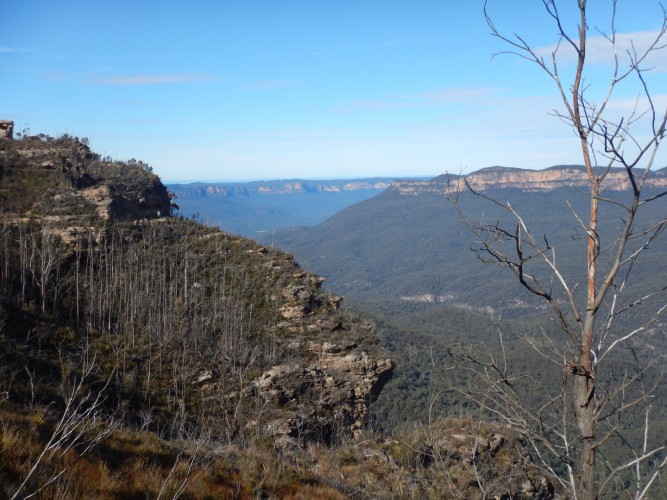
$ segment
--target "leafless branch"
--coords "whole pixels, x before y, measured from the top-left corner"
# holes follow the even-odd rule
[[[103,413],[103,404],[105,400],[105,390],[109,385],[111,378],[107,379],[104,385],[93,392],[87,387],[96,365],[94,361],[85,367],[81,376],[72,380],[70,389],[65,386],[64,408],[60,418],[57,422],[46,444],[31,466],[19,487],[14,491],[10,499],[34,497],[60,478],[73,464],[67,465],[49,477],[41,481],[41,485],[28,492],[24,491],[36,473],[45,465],[62,456],[75,447],[84,447],[80,449],[77,456],[81,457],[89,452],[107,436],[118,424]]]

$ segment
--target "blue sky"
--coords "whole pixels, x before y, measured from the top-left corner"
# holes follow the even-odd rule
[[[95,151],[119,159],[137,158],[150,164],[165,181],[439,175],[444,172],[473,171],[493,164],[538,169],[561,163],[581,163],[572,131],[548,114],[558,103],[553,84],[538,68],[512,56],[491,56],[505,47],[491,36],[483,15],[483,1],[440,0],[234,1],[18,1],[5,2],[0,19],[0,118],[15,119],[17,129],[57,136],[63,133],[88,137]],[[499,29],[522,34],[534,47],[548,47],[556,41],[555,31],[539,0],[492,0],[489,9]],[[661,11],[654,0],[620,0],[616,30],[639,43],[660,26]],[[649,81],[656,101],[664,111],[667,100],[667,52],[653,58]],[[602,93],[609,63],[592,38],[590,83],[593,97]],[[590,30],[608,25],[608,1],[590,1]],[[615,96],[610,110],[625,110],[637,94],[637,87],[623,86]],[[657,166],[667,165],[664,147]],[[564,73],[573,66],[566,61]]]

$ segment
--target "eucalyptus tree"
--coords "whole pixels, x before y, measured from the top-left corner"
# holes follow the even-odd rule
[[[491,202],[503,215],[494,222],[479,221],[465,213],[460,196],[465,188],[453,189],[452,198],[476,242],[476,249],[483,261],[509,268],[522,287],[548,304],[557,330],[529,339],[537,356],[553,362],[556,391],[544,390],[538,403],[520,394],[528,373],[513,375],[503,349],[484,354],[478,349],[452,349],[452,353],[477,376],[479,390],[465,393],[528,438],[534,446],[536,460],[575,498],[590,499],[609,494],[612,487],[632,491],[635,498],[645,498],[667,462],[664,443],[651,444],[651,414],[657,381],[647,378],[647,357],[636,353],[644,337],[658,327],[667,310],[667,293],[664,284],[638,294],[631,292],[636,265],[652,265],[647,256],[667,225],[665,215],[649,220],[641,215],[648,204],[663,203],[666,192],[649,187],[657,153],[665,134],[667,114],[650,90],[648,74],[651,62],[667,55],[663,49],[667,40],[667,13],[661,5],[656,5],[657,29],[632,42],[617,29],[617,0],[610,0],[606,28],[595,27],[586,0],[542,0],[544,11],[557,33],[555,43],[549,48],[533,46],[523,34],[509,33],[497,25],[486,0],[484,14],[492,35],[507,47],[501,54],[510,54],[534,64],[552,82],[561,105],[552,114],[572,130],[580,152],[590,209],[581,214],[570,206],[578,237],[585,250],[578,278],[562,271],[559,242],[535,231],[516,208],[468,184],[467,189]],[[588,58],[593,49],[607,58],[609,77],[601,84]],[[604,183],[621,171],[628,186],[620,197],[607,195]],[[619,93],[633,86],[636,98],[626,113],[619,113]],[[631,425],[643,424],[639,440],[627,437],[628,422],[622,418],[633,413]],[[629,327],[619,319],[632,310],[634,323]],[[602,451],[613,442],[617,449],[612,455]],[[625,372],[615,371],[624,357],[627,362]]]

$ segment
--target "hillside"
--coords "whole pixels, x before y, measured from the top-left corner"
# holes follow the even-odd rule
[[[480,489],[500,495],[508,491],[553,496],[556,486],[530,463],[520,459],[525,453],[522,437],[498,425],[464,417],[432,420],[428,425],[405,425],[390,437],[367,430],[370,409],[395,368],[378,341],[374,324],[339,308],[341,298],[321,289],[323,279],[301,269],[290,255],[173,215],[169,193],[147,165],[139,161],[120,162],[98,156],[77,138],[36,136],[15,140],[0,137],[0,399],[0,495],[9,498],[246,498],[269,497],[318,498],[407,498],[480,497]]]
[[[498,334],[503,334],[508,363],[519,378],[523,373],[535,377],[536,385],[524,388],[529,400],[538,398],[550,382],[561,381],[562,365],[546,363],[544,357],[535,354],[534,345],[542,345],[548,334],[559,340],[563,335],[555,326],[545,305],[519,287],[511,270],[479,261],[479,247],[446,195],[458,178],[442,176],[430,181],[396,181],[384,193],[344,210],[314,228],[302,228],[274,235],[277,246],[293,253],[304,267],[327,277],[326,285],[334,292],[346,295],[346,306],[374,317],[382,327],[382,345],[391,352],[397,364],[394,376],[373,408],[379,425],[392,426],[398,421],[433,414],[455,415],[466,402],[456,400],[456,385],[468,383],[452,365],[452,344],[473,345],[493,356],[501,351]],[[540,238],[545,235],[556,253],[558,265],[566,278],[581,283],[585,282],[585,239],[572,211],[586,214],[588,199],[568,172],[580,173],[579,168],[550,169],[554,182],[538,190],[534,187],[544,181],[544,174],[497,167],[477,174],[477,188],[484,189],[483,194],[511,204]],[[651,242],[651,252],[636,262],[633,279],[624,284],[629,303],[650,291],[661,290],[653,304],[664,304],[667,243],[663,237]],[[633,359],[650,366],[645,375],[656,382],[667,352],[664,334],[666,326],[664,319],[637,342],[627,345],[627,357],[614,360],[608,375],[636,370]],[[483,198],[464,191],[458,199],[463,212],[472,221],[497,221],[504,216]],[[630,307],[617,317],[610,335],[617,339],[644,322],[648,308]],[[623,221],[617,205],[608,204],[600,228],[601,241]],[[657,427],[667,423],[664,385],[659,384],[653,418]],[[667,201],[663,196],[644,213],[638,224],[665,218]],[[613,188],[622,184],[612,184],[605,192],[605,197],[618,203],[627,193]],[[659,174],[644,196],[658,194],[665,178]],[[613,247],[604,247],[603,262],[613,253]],[[625,428],[640,429],[639,419]],[[499,179],[503,187],[493,186],[493,181]],[[656,437],[664,431],[653,428]],[[535,265],[535,270],[549,274]],[[554,294],[561,293],[555,285]]]
[[[346,207],[378,194],[388,187],[392,179],[388,178],[306,181],[297,179],[238,183],[207,183],[167,184],[168,188],[177,198],[180,213],[189,218],[196,214],[197,219],[207,224],[217,226],[229,232],[252,238],[270,239],[270,235],[276,231],[288,229],[297,226],[314,226]]]
[[[76,138],[27,137],[19,141],[1,140],[0,213],[2,228],[0,311],[3,421],[14,423],[2,434],[5,444],[11,433],[23,433],[33,414],[40,415],[39,433],[52,432],[58,441],[56,451],[83,450],[121,429],[124,433],[140,431],[168,441],[205,438],[212,442],[243,443],[261,436],[283,446],[300,446],[309,441],[332,443],[363,430],[369,405],[392,372],[392,362],[383,357],[369,324],[338,310],[339,298],[320,291],[322,280],[298,268],[289,255],[265,249],[253,242],[170,215],[170,196],[149,167],[139,162],[122,163],[102,159]],[[53,455],[38,457],[28,448],[10,461],[5,453],[0,469],[4,491],[45,487],[48,492],[63,485],[48,475],[62,462]],[[61,417],[74,428],[52,427]],[[40,467],[27,473],[31,459]],[[106,423],[110,428],[99,430],[96,422]]]
[[[448,196],[458,181],[458,177],[444,175],[428,181],[396,181],[382,194],[347,208],[316,227],[279,232],[272,236],[273,244],[294,254],[303,266],[327,278],[327,287],[352,299],[377,300],[384,298],[399,299],[404,302],[440,303],[465,307],[488,312],[493,310],[516,317],[533,312],[534,299],[517,288],[509,271],[490,266],[481,265],[474,250],[477,244],[463,224]],[[531,171],[495,167],[468,175],[468,180],[474,188],[517,209],[537,235],[547,235],[556,248],[566,275],[573,278],[586,271],[576,266],[586,252],[579,225],[571,210],[584,215],[588,209],[586,194],[580,190],[582,170],[572,167],[554,167],[545,171]],[[483,198],[464,191],[459,199],[462,210],[470,220],[496,220],[502,214]],[[658,250],[652,256],[654,263],[650,266],[642,266],[638,280],[656,281],[651,269],[667,266],[667,250]],[[610,177],[606,193],[611,200],[622,201],[626,193],[617,173]],[[611,203],[600,233],[602,237],[618,225],[621,211]],[[667,183],[664,173],[652,175],[646,197],[659,192]],[[644,220],[658,218],[667,211],[667,202],[663,199],[650,206]],[[655,244],[665,246],[662,240]]]

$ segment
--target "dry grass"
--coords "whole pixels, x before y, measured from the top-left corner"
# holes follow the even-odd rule
[[[511,464],[516,463],[516,452],[507,447],[485,455],[473,466],[471,449],[498,432],[498,428],[470,422],[441,421],[432,426],[417,426],[396,435],[391,439],[369,433],[357,440],[351,439],[332,448],[313,444],[305,450],[297,449],[278,451],[269,446],[256,444],[246,448],[189,442],[175,443],[161,440],[153,433],[115,430],[90,454],[81,457],[75,449],[67,450],[50,463],[43,465],[26,491],[34,491],[60,471],[67,469],[63,475],[40,494],[45,498],[66,499],[125,499],[164,498],[207,499],[230,498],[234,499],[269,498],[304,499],[383,498],[482,498],[479,481],[489,490],[495,488],[493,478],[514,473]],[[9,497],[21,482],[48,438],[48,422],[41,413],[20,413],[2,409],[0,415],[0,497]]]
[[[76,449],[60,450],[56,459],[41,465],[33,480],[23,489],[27,493],[38,490],[51,478],[66,470],[59,478],[40,492],[40,497],[59,499],[88,499],[173,498],[178,495],[182,498],[309,498],[340,499],[347,496],[334,487],[323,482],[293,459],[288,460],[275,450],[256,448],[242,450],[228,447],[217,453],[199,446],[196,453],[188,454],[171,443],[161,441],[155,434],[117,430],[110,434],[95,451],[85,456],[80,456]],[[20,413],[2,409],[0,416],[0,497],[11,497],[27,474],[42,450],[48,438],[48,421],[36,414]]]

